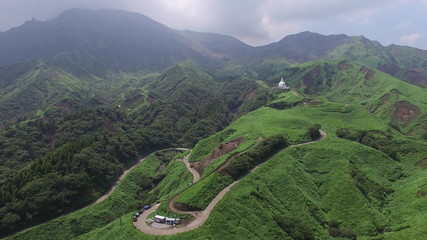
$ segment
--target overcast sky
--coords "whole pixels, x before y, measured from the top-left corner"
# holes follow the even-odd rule
[[[127,10],[141,13],[172,28],[206,32],[214,32],[233,36],[253,46],[262,45],[277,41],[288,35],[304,31],[310,31],[325,34],[332,34],[363,35],[372,40],[376,40],[385,45],[393,44],[406,45],[427,49],[427,0],[0,0],[0,31],[6,31],[12,27],[18,26],[34,17],[38,20],[46,20],[55,17],[65,10],[72,8],[87,8],[96,9],[103,8]]]

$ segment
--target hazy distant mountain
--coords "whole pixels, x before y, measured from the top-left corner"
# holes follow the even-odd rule
[[[37,57],[43,57],[48,58],[62,56],[57,59],[65,68],[74,65],[74,72],[78,66],[80,72],[97,75],[108,69],[126,71],[161,71],[178,63],[188,60],[207,69],[214,69],[237,63],[244,64],[257,64],[266,59],[279,57],[291,62],[300,63],[326,58],[331,59],[342,59],[358,62],[383,71],[411,83],[419,85],[426,85],[427,51],[421,50],[415,48],[392,45],[386,47],[377,42],[361,37],[350,37],[342,34],[325,36],[317,33],[305,32],[287,36],[278,42],[258,47],[252,47],[232,37],[218,34],[174,30],[141,14],[117,10],[101,10],[73,9],[64,12],[56,18],[44,22],[33,20],[6,32],[0,33],[0,66],[6,65]],[[92,68],[83,65],[75,66],[81,59],[92,62],[101,67],[94,72]]]
[[[349,39],[349,37],[343,34],[326,36],[320,34],[308,32],[303,32],[301,33],[287,36],[278,42],[269,44],[269,45],[259,47],[252,53],[264,57],[281,57],[294,62],[298,62],[298,63],[316,60],[326,57],[328,52],[346,43]]]
[[[211,44],[211,42],[196,44],[200,34],[180,33],[141,14],[115,10],[103,10],[71,9],[51,20],[43,22],[33,20],[27,22],[21,26],[0,34],[0,65],[5,65],[21,61],[38,56],[43,57],[52,57],[65,52],[76,55],[91,55],[105,63],[110,68],[122,70],[161,70],[176,63],[189,59],[199,64],[209,65],[233,58],[225,51],[219,54],[217,50],[223,48],[221,42],[212,48],[206,48],[206,44]],[[221,40],[225,39],[232,43],[234,48],[237,44],[241,48],[249,47],[243,43],[230,37],[210,34],[209,37],[203,37],[200,39],[211,39],[211,35]],[[226,46],[223,50],[229,50]]]

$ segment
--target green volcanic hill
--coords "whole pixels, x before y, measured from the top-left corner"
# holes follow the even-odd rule
[[[427,145],[427,81],[427,53],[423,50],[395,45],[385,46],[360,36],[332,35],[328,36],[306,32],[285,37],[279,42],[259,47],[251,47],[232,37],[219,34],[174,30],[140,14],[113,10],[72,9],[49,21],[29,21],[0,35],[0,236],[9,239],[358,239],[426,239]],[[205,223],[193,231],[170,236],[158,237],[147,235],[134,228],[131,222],[131,214],[146,204],[161,203],[156,213],[191,220],[191,216],[173,213],[167,205],[178,194],[175,205],[185,210],[204,209],[219,192],[235,180],[240,180],[218,203]],[[174,147],[193,148],[190,160],[202,177],[195,185],[191,183],[191,174],[180,159],[184,156],[169,149]],[[108,191],[122,172],[150,153],[149,157],[128,174],[106,201],[84,208]],[[291,90],[283,92],[275,88],[282,76]],[[320,128],[327,133],[326,138],[315,141]]]
[[[271,92],[265,106],[241,116],[223,130],[197,143],[189,160],[195,163],[203,161],[221,144],[236,139],[243,138],[244,142],[231,152],[213,159],[204,169],[201,181],[188,189],[188,180],[177,181],[189,171],[173,162],[164,170],[156,169],[160,164],[152,164],[154,172],[163,176],[154,189],[148,188],[150,200],[157,199],[163,202],[157,214],[166,214],[168,200],[187,187],[179,202],[197,208],[203,208],[220,189],[230,183],[227,176],[217,169],[230,158],[240,152],[249,152],[256,147],[259,141],[280,134],[287,138],[291,145],[309,141],[308,130],[313,124],[319,124],[328,134],[324,140],[312,144],[285,148],[272,154],[260,167],[246,176],[227,193],[214,209],[208,221],[194,231],[166,237],[151,237],[140,232],[132,226],[130,214],[124,216],[126,220],[117,219],[109,223],[104,219],[96,220],[94,207],[46,223],[14,236],[10,239],[54,238],[105,239],[111,238],[124,239],[196,239],[211,235],[213,239],[273,239],[356,239],[424,239],[427,235],[424,227],[426,215],[425,197],[427,173],[424,166],[427,155],[427,143],[418,137],[407,135],[417,131],[412,127],[424,121],[426,95],[425,89],[409,84],[383,73],[358,64],[345,61],[317,61],[283,69],[283,73],[292,72],[286,79],[294,90],[290,92]],[[419,114],[407,123],[393,117],[399,103],[405,101],[410,106],[419,107]],[[190,77],[194,70],[181,66],[172,69],[159,78],[165,81],[171,73]],[[107,210],[105,203],[96,207],[97,211],[102,211],[109,216],[117,216],[116,210]],[[154,91],[168,99],[170,90],[163,85]],[[391,107],[391,112],[383,111],[382,106]],[[58,233],[50,236],[45,235],[46,231]],[[83,222],[72,219],[89,219]],[[56,228],[65,225],[71,228]]]
[[[362,105],[374,115],[386,121],[392,126],[406,133],[417,133],[426,128],[426,109],[427,97],[425,93],[425,89],[413,86],[380,71],[366,67],[366,66],[345,61],[321,61],[295,66],[283,71],[282,74],[290,85],[304,93],[317,95],[332,101],[338,101],[350,106],[355,105]]]

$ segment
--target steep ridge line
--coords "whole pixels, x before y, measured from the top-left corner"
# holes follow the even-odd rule
[[[146,222],[146,218],[152,213],[156,211],[160,204],[155,205],[150,209],[146,211],[139,217],[139,221],[133,223],[136,228],[143,232],[147,234],[159,236],[171,235],[185,232],[196,229],[205,223],[214,207],[234,185],[243,179],[243,178],[235,181],[229,185],[220,192],[217,195],[208,205],[203,211],[182,211],[177,209],[173,206],[176,200],[180,197],[182,193],[181,193],[176,196],[169,202],[169,206],[170,210],[180,214],[191,214],[196,218],[186,225],[180,225],[179,227],[169,228],[157,228],[153,227]],[[288,148],[301,146],[310,144],[315,143],[319,141],[324,139],[327,135],[326,131],[319,130],[321,137],[316,140],[304,143],[288,146]],[[264,163],[261,163],[251,170],[252,173],[254,171]],[[193,173],[192,168],[188,165],[186,165],[189,171]],[[191,153],[186,156],[187,162]],[[196,175],[192,174],[195,180],[196,179]],[[200,174],[197,178],[200,179]]]

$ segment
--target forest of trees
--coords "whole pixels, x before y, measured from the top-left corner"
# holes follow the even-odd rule
[[[257,89],[255,81],[238,80],[222,84],[216,84],[216,88],[227,89],[227,96],[220,90],[210,89],[212,82],[205,81],[206,86],[190,83],[171,89],[162,88],[162,84],[156,85],[161,91],[151,86],[150,98],[156,99],[129,112],[118,107],[88,108],[49,118],[29,118],[13,124],[9,124],[0,130],[0,236],[31,226],[79,208],[92,202],[107,191],[118,176],[139,158],[155,150],[176,146],[191,147],[199,140],[224,128],[237,116],[260,106],[264,103],[263,96],[256,94],[254,98],[244,100],[242,96]],[[200,76],[190,70],[177,68],[177,72],[198,81]],[[177,74],[174,78],[181,79]]]

